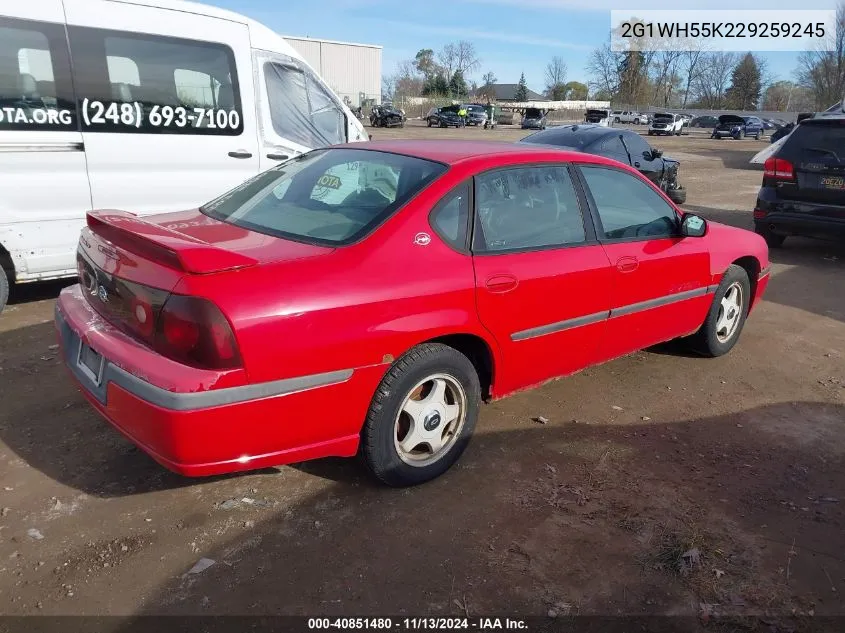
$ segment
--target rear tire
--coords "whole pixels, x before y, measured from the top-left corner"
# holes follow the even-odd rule
[[[477,372],[468,358],[453,348],[439,343],[426,343],[411,349],[392,365],[377,388],[372,400],[361,435],[361,456],[369,469],[377,479],[390,486],[400,487],[420,484],[435,478],[447,471],[459,458],[468,444],[477,420],[481,398],[481,390]]]
[[[741,266],[731,265],[725,273],[716,291],[708,314],[702,327],[690,340],[693,349],[704,356],[717,357],[728,353],[738,341],[746,319],[751,299],[750,294],[750,284],[747,272]]]
[[[771,232],[771,231],[767,225],[760,223],[755,223],[755,231],[758,235],[762,236],[769,248],[781,248],[786,238],[786,236],[776,234]]]
[[[8,278],[5,271],[0,264],[0,313],[2,313],[7,304],[9,296],[9,283]]]

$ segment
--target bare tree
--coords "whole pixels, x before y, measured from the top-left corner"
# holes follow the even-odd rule
[[[556,101],[565,99],[565,89],[566,79],[568,68],[562,57],[554,56],[545,69],[546,88],[547,96],[552,100]]]
[[[698,80],[701,72],[701,63],[706,57],[703,48],[694,49],[683,51],[681,55],[681,72],[683,73],[684,87],[684,94],[682,107],[686,108],[694,82]]]
[[[737,62],[737,54],[730,52],[709,53],[700,61],[701,67],[695,82],[695,90],[697,94],[699,105],[712,109],[720,109],[725,107],[725,96],[730,83],[732,74]]]
[[[825,109],[834,103],[845,99],[845,3],[839,5],[837,13],[838,31],[831,36],[834,50],[826,51],[817,50],[804,52],[799,56],[797,76],[800,83],[811,91],[815,101],[815,107],[819,109]]]
[[[606,44],[596,49],[591,54],[587,66],[587,70],[590,76],[590,80],[589,84],[593,91],[605,94],[616,95],[619,89],[618,54],[612,51],[609,44]]]
[[[653,82],[653,104],[657,105],[668,106],[677,80],[677,70],[681,60],[682,51],[672,50],[662,50],[656,53],[653,63],[655,74]]]
[[[482,86],[490,86],[494,84],[498,81],[495,75],[492,71],[489,71],[482,76]]]
[[[474,44],[464,40],[458,42],[446,44],[437,55],[440,65],[443,69],[448,77],[453,76],[455,71],[461,71],[462,74],[467,75],[477,70],[480,66],[480,61],[477,55]]]

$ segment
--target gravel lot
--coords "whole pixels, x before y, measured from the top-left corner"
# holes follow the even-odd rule
[[[484,614],[687,614],[704,617],[726,613],[811,619],[845,612],[845,246],[793,238],[772,254],[773,276],[765,301],[751,317],[734,352],[721,359],[698,359],[671,345],[638,353],[484,407],[475,438],[457,467],[431,484],[407,491],[378,488],[352,461],[326,460],[231,477],[191,481],[166,472],[104,423],[75,391],[59,360],[52,323],[53,303],[61,283],[21,288],[0,320],[0,612],[7,614]],[[764,142],[711,140],[702,132],[688,137],[649,139],[681,162],[681,180],[688,189],[688,207],[713,220],[748,228],[761,172],[746,163]],[[519,139],[520,130],[430,130],[414,122],[402,130],[371,130],[377,139],[394,137]],[[203,557],[215,563],[199,573],[187,573]],[[531,421],[537,415],[550,419],[545,426]]]

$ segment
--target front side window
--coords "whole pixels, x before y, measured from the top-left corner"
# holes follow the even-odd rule
[[[0,18],[0,130],[78,130],[77,113],[73,103],[71,74],[64,28],[58,25]]]
[[[70,27],[69,31],[80,112],[84,131],[160,134],[239,135],[243,130],[241,103],[234,56],[230,48],[221,44],[133,33],[76,27]]]
[[[317,148],[346,142],[346,119],[341,107],[325,87],[306,69],[292,61],[288,64],[264,62],[264,72],[272,126],[279,136],[309,148]]]
[[[345,149],[324,149],[310,152],[263,173],[202,207],[202,212],[214,218],[265,234],[301,241],[331,245],[342,245],[355,241],[369,232],[445,171],[446,167],[439,163],[412,157],[373,151]]]
[[[568,170],[564,167],[552,166],[533,166],[485,173],[477,177],[475,186],[476,226],[473,248],[476,252],[495,252],[530,249],[536,249],[575,244],[585,242],[585,232],[579,204]]]
[[[604,167],[580,166],[599,216],[605,237],[611,239],[646,238],[668,237],[677,235],[677,216],[673,208],[646,183],[637,177],[619,170]]]

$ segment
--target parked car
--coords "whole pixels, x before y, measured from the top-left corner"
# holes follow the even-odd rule
[[[714,116],[707,115],[703,115],[698,117],[693,118],[690,123],[690,127],[707,128],[714,128],[718,123],[718,118]]]
[[[663,151],[651,147],[641,135],[631,130],[612,128],[591,124],[579,124],[568,126],[563,126],[532,134],[520,141],[522,143],[550,145],[568,150],[584,152],[607,157],[631,166],[636,169],[666,193],[674,203],[683,204],[686,200],[686,190],[678,181],[679,161],[663,156]]]
[[[769,247],[779,247],[789,235],[798,235],[823,239],[845,239],[845,114],[832,114],[803,120],[784,139],[779,149],[765,160],[763,180],[754,210],[755,231],[764,237]]]
[[[648,135],[681,135],[682,130],[684,123],[683,119],[678,114],[662,112],[653,114],[653,119],[648,129]]]
[[[381,104],[373,107],[370,116],[370,125],[373,127],[381,127],[383,128],[404,127],[406,120],[405,112],[391,104]]]
[[[613,119],[615,123],[641,124],[645,124],[647,120],[647,117],[637,112],[629,111],[613,111]]]
[[[434,126],[443,128],[452,127],[464,127],[465,121],[457,113],[457,111],[444,108],[438,108],[434,107],[428,112],[426,119],[428,127]]]
[[[732,138],[737,140],[751,136],[758,141],[764,133],[764,129],[760,118],[753,116],[741,116],[729,114],[719,116],[719,122],[711,134],[711,138],[721,139],[722,138]]]
[[[546,130],[546,111],[538,108],[527,108],[524,113],[522,118],[521,129],[533,129]]]
[[[482,126],[486,125],[488,119],[488,115],[483,106],[478,104],[468,104],[463,106],[467,111],[467,117],[466,124],[473,126]]]
[[[613,120],[612,114],[610,110],[602,109],[588,109],[585,113],[585,122],[599,125],[607,127],[611,125]]]
[[[76,275],[75,249],[87,210],[94,208],[126,208],[144,215],[170,209],[193,208],[286,159],[317,147],[369,138],[363,125],[293,47],[269,28],[242,16],[214,7],[191,3],[189,11],[153,0],[134,0],[131,4],[101,0],[39,0],[35,2],[0,2],[0,192],[0,287]],[[5,306],[7,291],[0,291],[0,311]]]
[[[360,456],[379,480],[394,486],[416,485],[446,472],[465,450],[475,427],[482,398],[497,398],[667,340],[685,338],[700,355],[721,356],[731,350],[769,282],[768,250],[761,236],[680,211],[638,171],[600,156],[516,143],[401,141],[327,147],[288,161],[195,210],[139,218],[124,211],[91,212],[79,243],[80,284],[62,290],[54,314],[65,362],[89,403],[118,429],[165,467],[190,477],[247,470],[329,456]]]

